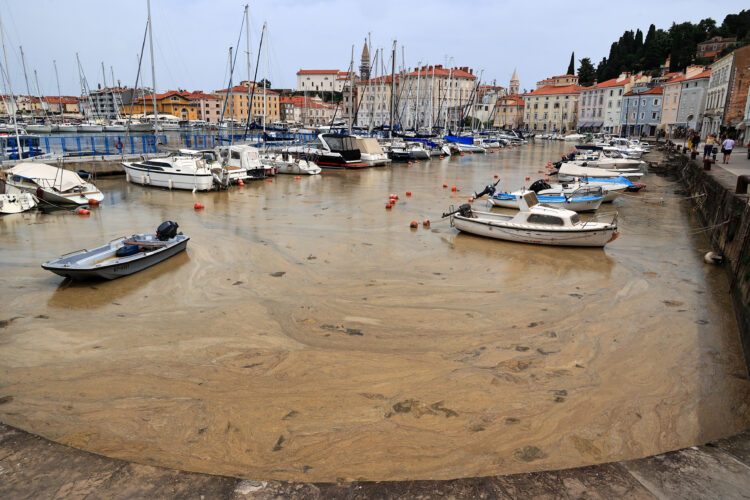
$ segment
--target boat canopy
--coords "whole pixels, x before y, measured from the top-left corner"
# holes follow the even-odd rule
[[[53,187],[62,192],[67,191],[78,186],[86,185],[86,182],[75,172],[63,169],[42,163],[29,162],[27,163],[21,163],[8,170],[11,174],[26,178],[32,181],[41,187],[48,188]]]
[[[446,141],[468,145],[472,145],[473,143],[473,138],[471,137],[464,137],[452,136],[446,135],[444,138]]]
[[[357,138],[356,142],[359,149],[361,153],[372,154],[382,154],[384,153],[380,145],[375,138]]]

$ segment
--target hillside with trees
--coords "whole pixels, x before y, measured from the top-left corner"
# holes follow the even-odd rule
[[[640,29],[626,31],[610,48],[609,56],[602,59],[595,69],[595,77],[599,82],[617,77],[622,72],[643,72],[657,74],[661,65],[671,56],[669,71],[682,71],[690,64],[710,64],[711,59],[702,59],[697,57],[697,44],[716,36],[736,38],[737,43],[726,48],[720,55],[731,52],[734,48],[750,44],[750,10],[743,10],[739,13],[727,15],[719,26],[713,18],[706,18],[695,24],[690,22],[674,23],[668,30],[658,29],[652,23],[645,36]],[[590,58],[585,58],[580,61],[578,77],[582,85],[592,82]]]

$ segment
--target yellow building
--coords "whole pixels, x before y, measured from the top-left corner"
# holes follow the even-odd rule
[[[249,91],[253,91],[252,113],[253,121],[260,123],[265,111],[266,123],[280,120],[279,94],[269,89],[265,90],[266,101],[264,111],[264,89],[252,82],[252,88],[248,87],[247,82],[241,82],[241,84],[228,89],[217,90],[212,94],[220,99],[220,107],[224,109],[224,121],[233,120],[239,122],[246,122],[248,115]],[[230,98],[226,99],[228,93]]]
[[[494,118],[494,126],[501,128],[520,128],[523,123],[523,119],[524,103],[523,96],[515,94],[504,96],[498,99],[496,106]]]
[[[164,114],[170,114],[184,120],[198,120],[198,104],[193,100],[189,99],[190,93],[179,91],[169,91],[162,94],[156,94],[156,106],[159,113]],[[136,99],[132,104],[132,112],[135,117],[139,116],[154,114],[153,99],[153,95],[149,95]],[[127,116],[131,111],[131,104],[121,105],[121,114]]]

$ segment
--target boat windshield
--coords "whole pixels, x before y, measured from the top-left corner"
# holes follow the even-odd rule
[[[532,214],[528,216],[527,221],[529,223],[539,224],[552,225],[563,226],[564,224],[562,219],[558,217],[544,214]]]
[[[357,149],[354,137],[344,136],[336,136],[330,135],[324,137],[329,146],[332,151],[349,151]]]
[[[572,214],[570,221],[571,220],[572,225],[577,225],[579,222],[580,224],[580,218],[578,214],[576,212],[573,216]]]

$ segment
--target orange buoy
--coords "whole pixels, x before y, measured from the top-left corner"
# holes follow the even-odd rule
[[[399,196],[396,194],[392,194],[391,197],[395,199],[399,199]]]
[[[473,197],[469,197],[468,200],[471,204],[474,200],[474,199]]]
[[[411,191],[406,191],[406,196],[411,196],[412,192],[411,194]]]
[[[447,188],[448,186],[448,184],[447,183],[443,183],[443,188]]]
[[[201,208],[201,204],[197,202],[194,205],[194,209],[196,209],[196,210]]]
[[[459,155],[463,157],[465,156],[465,153],[463,152]]]
[[[424,220],[423,223],[423,227],[428,228],[430,227],[430,221],[428,220]]]
[[[419,160],[415,160],[414,164],[415,163],[417,163],[417,164],[421,162]]]
[[[240,186],[244,186],[244,181],[241,179],[238,180],[238,185]]]
[[[495,174],[494,177],[496,179],[499,177],[498,174]]]
[[[469,154],[471,155],[474,153],[471,151],[469,151]]]
[[[301,180],[301,176],[295,176],[295,178],[293,179],[297,180]]]
[[[98,201],[100,200],[93,199],[89,199],[88,202],[89,205],[94,206],[98,206],[100,202]]]
[[[444,159],[444,157],[445,156],[441,155],[440,154],[439,159]]]
[[[411,160],[410,162],[407,163],[408,166],[411,166],[412,164]]]
[[[78,208],[76,212],[77,212],[78,215],[88,215],[90,214],[90,210],[83,208]]]
[[[541,174],[544,172],[542,170],[538,170],[538,173]]]
[[[385,205],[386,210],[387,209],[391,209],[392,208],[392,204],[389,203]]]
[[[545,177],[545,181],[547,181],[547,182],[551,179],[548,177],[549,176]]]
[[[414,229],[418,228],[418,223],[416,221],[412,221],[410,224],[410,227]]]
[[[452,192],[456,192],[457,190],[457,189],[454,185],[451,189]]]
[[[273,182],[273,179],[269,178],[268,180],[267,178],[267,182]]]
[[[525,178],[526,181],[529,181],[530,179],[529,175],[528,177],[527,175]]]

